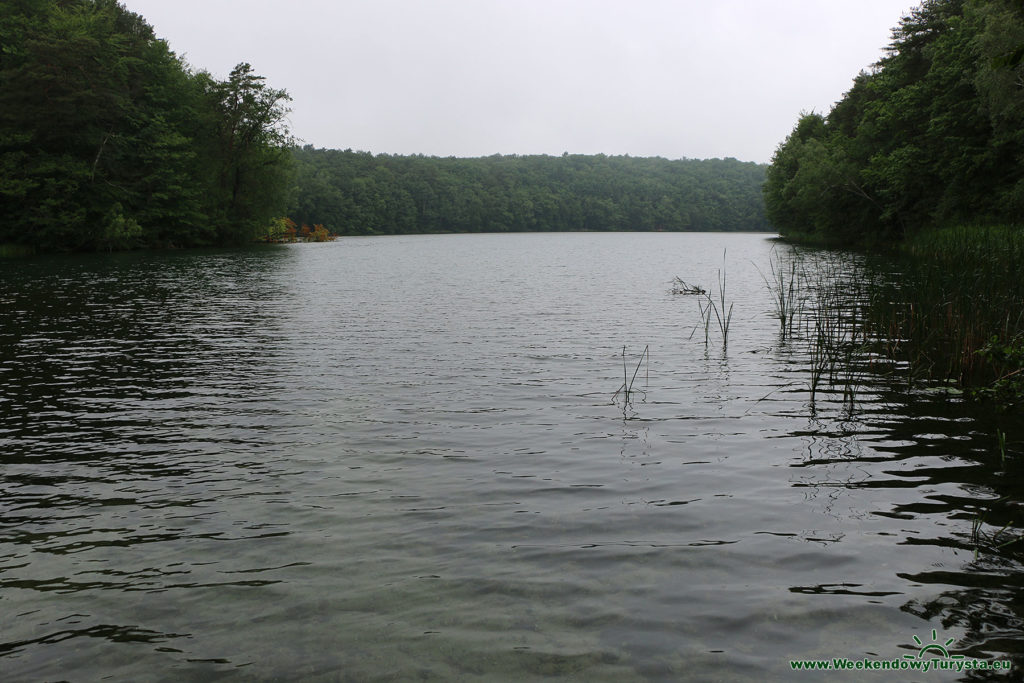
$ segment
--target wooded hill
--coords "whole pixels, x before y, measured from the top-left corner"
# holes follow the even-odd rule
[[[294,150],[296,180],[289,215],[299,223],[323,223],[329,230],[350,234],[510,231],[751,231],[771,229],[764,214],[761,190],[766,166],[732,159],[692,160],[595,155],[529,156],[494,156],[478,158],[373,155],[362,152],[315,149],[309,146]]]
[[[1024,3],[1019,0],[927,0],[907,15],[894,30],[885,58],[856,77],[852,87],[827,115],[809,113],[802,116],[787,139],[777,149],[767,173],[765,196],[769,219],[783,234],[830,242],[893,243],[927,228],[957,224],[1020,224],[1024,215]]]

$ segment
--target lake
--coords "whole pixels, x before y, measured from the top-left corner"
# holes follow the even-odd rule
[[[234,250],[41,257],[0,263],[0,667],[4,680],[537,680],[862,680],[864,671],[795,673],[795,659],[923,663],[941,646],[952,656],[1024,664],[1017,527],[1003,523],[1021,502],[1019,467],[1000,455],[994,424],[956,398],[876,373],[859,376],[852,405],[838,390],[810,394],[807,346],[782,337],[765,277],[775,259],[795,252],[762,234],[541,233],[372,237]],[[671,292],[677,276],[732,304],[727,343],[700,297]],[[864,259],[806,251],[801,257],[841,264],[837,276],[856,279]],[[969,674],[933,670],[919,679],[961,680]]]

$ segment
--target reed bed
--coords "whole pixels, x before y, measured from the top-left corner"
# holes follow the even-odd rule
[[[925,233],[908,240],[900,259],[874,264],[869,258],[851,270],[850,263],[822,251],[807,259],[772,259],[770,276],[762,275],[771,293],[781,326],[781,336],[808,344],[809,382],[812,401],[822,387],[841,392],[849,403],[866,372],[903,373],[907,384],[925,382],[963,389],[975,397],[996,399],[1003,406],[1024,403],[1024,277],[1019,276],[1024,265],[1024,228],[963,226]]]
[[[798,336],[807,346],[809,362],[809,389],[812,406],[822,388],[839,395],[843,404],[852,412],[858,388],[862,385],[866,371],[864,366],[871,347],[872,335],[866,322],[867,284],[859,268],[851,269],[850,264],[839,259],[819,256],[812,267],[807,267],[798,277],[805,291],[799,305],[792,309],[794,313],[799,312]],[[793,302],[797,301],[794,291]]]
[[[990,227],[962,226],[925,233],[911,239],[906,246],[906,257],[900,261],[901,277],[897,286],[873,288],[869,311],[879,337],[888,340],[890,355],[906,361],[913,378],[943,382],[982,393],[1003,386],[1022,373],[1024,357],[1024,279],[1020,275],[1024,262],[1024,231],[1007,226]]]
[[[35,249],[31,246],[16,244],[4,243],[0,243],[0,258],[20,258],[30,256],[35,253]]]
[[[774,308],[774,315],[780,322],[780,335],[783,341],[792,334],[794,323],[801,314],[806,303],[806,299],[803,295],[803,283],[807,276],[805,266],[795,251],[791,253],[785,259],[774,246],[769,257],[770,276],[758,269],[772,297]]]

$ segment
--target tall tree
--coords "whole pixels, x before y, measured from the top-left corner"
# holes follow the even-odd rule
[[[250,238],[279,212],[288,194],[289,136],[285,121],[288,111],[286,104],[290,99],[286,91],[270,88],[263,77],[255,74],[250,64],[242,63],[234,68],[226,81],[220,82],[205,77],[204,81],[212,106],[212,127],[218,149],[218,161],[216,206],[221,210],[219,217],[225,224],[221,236],[225,241],[243,241]]]

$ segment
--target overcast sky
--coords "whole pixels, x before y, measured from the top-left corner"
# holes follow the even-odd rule
[[[286,89],[293,98],[290,118],[293,135],[314,146],[384,153],[469,156],[572,153],[701,158],[728,157],[765,163],[804,109],[825,112],[849,88],[856,73],[878,60],[902,14],[918,3],[905,0],[121,0],[128,9],[143,15],[172,49],[193,65],[224,79],[235,64],[246,61],[274,87]]]

